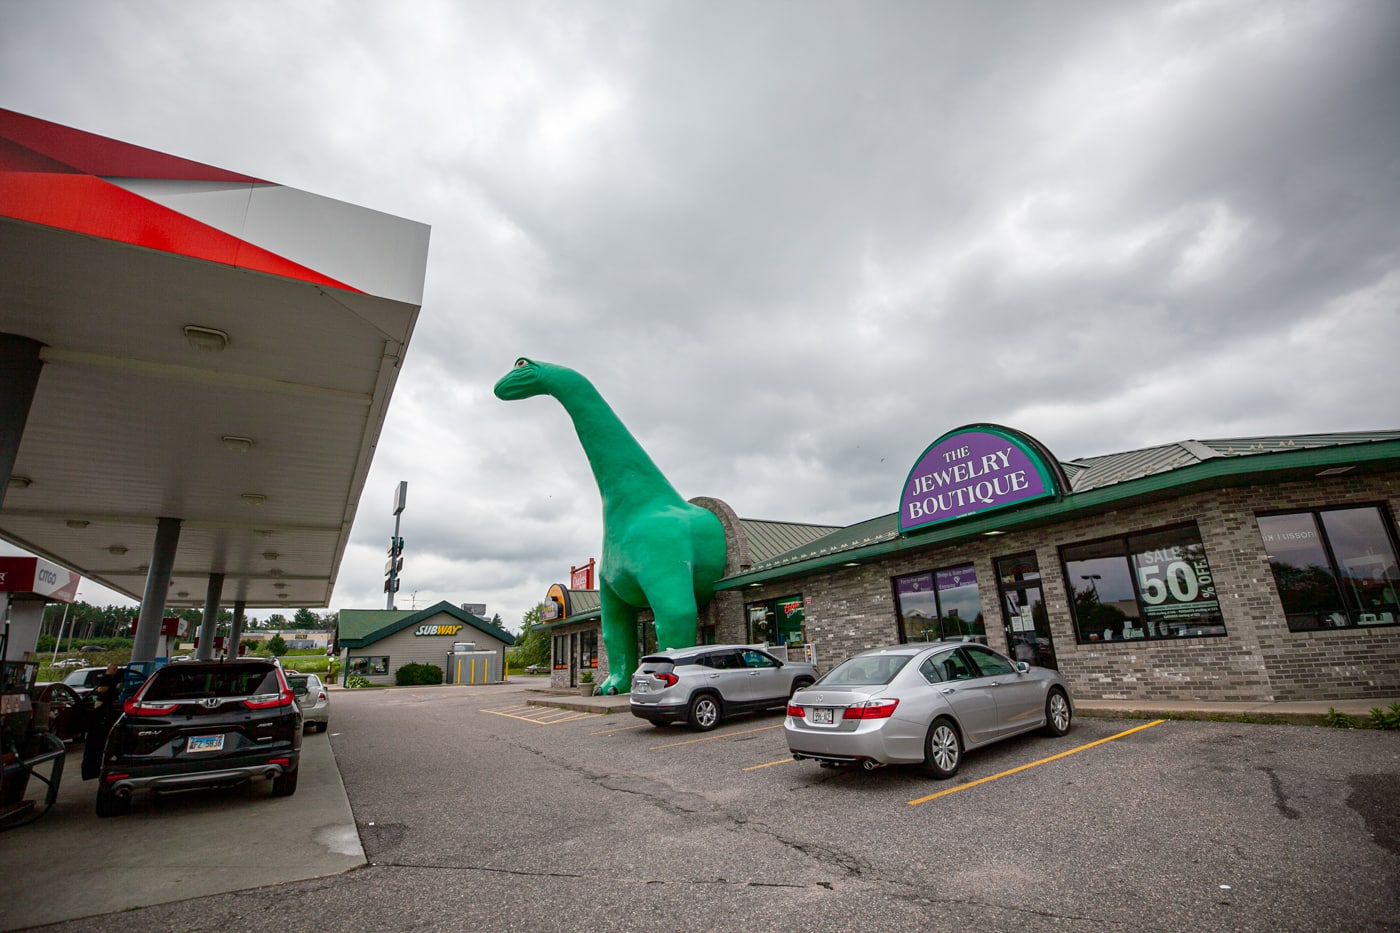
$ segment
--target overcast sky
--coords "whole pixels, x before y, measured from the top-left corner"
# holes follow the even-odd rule
[[[644,2],[117,2],[0,0],[0,106],[432,225],[425,297],[330,608],[383,608],[382,572],[395,484],[409,482],[401,608],[476,601],[514,628],[554,583],[601,550],[600,498],[565,413],[552,398],[502,403],[490,391],[519,355],[569,365],[590,378],[684,497],[715,496],[749,518],[845,525],[895,511],[906,473],[933,439],[967,422],[999,422],[1035,436],[1063,461],[1185,439],[1400,428],[1400,4],[1383,0],[1144,3]]]

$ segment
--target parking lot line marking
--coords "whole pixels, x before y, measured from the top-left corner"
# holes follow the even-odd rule
[[[1106,738],[1095,741],[1061,753],[993,775],[963,784],[917,799],[908,801],[908,805],[915,806],[936,799],[1044,764],[1058,760],[1088,749],[1104,744],[1160,724],[1166,720],[1156,720]]]
[[[544,717],[554,714],[556,710],[548,710],[544,715],[533,718],[528,716],[522,716],[499,710],[483,709],[480,712],[514,719],[538,725],[546,726],[568,722],[589,717],[602,715],[588,712],[576,713],[560,718],[549,719]]]
[[[722,739],[734,736],[742,735],[782,728],[782,724],[771,725],[754,729],[713,735],[699,738],[652,747],[647,750],[658,750],[682,746],[702,742]]]
[[[643,724],[632,726],[625,726],[589,733],[591,735],[607,735],[627,731],[634,731],[653,728],[650,723],[643,723]]]
[[[745,772],[758,770],[782,764],[792,763],[797,759],[788,758],[748,767],[741,769]]]

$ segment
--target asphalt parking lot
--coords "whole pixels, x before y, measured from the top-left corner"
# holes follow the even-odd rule
[[[834,770],[788,759],[778,715],[731,720],[709,734],[648,725],[631,717],[532,706],[521,686],[337,691],[332,745],[369,865],[342,874],[181,901],[60,924],[54,930],[434,929],[551,930],[577,925],[623,930],[708,928],[862,930],[1400,930],[1400,734],[1243,723],[1080,719],[1066,738],[1027,737],[969,755],[952,782],[931,782],[912,769]]]

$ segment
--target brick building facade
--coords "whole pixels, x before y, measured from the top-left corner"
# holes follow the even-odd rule
[[[754,545],[757,537],[772,538],[775,524],[739,519],[720,500],[696,499],[721,517],[729,544],[729,565],[713,600],[701,611],[699,641],[742,644],[770,640],[774,631],[753,625],[778,603],[800,623],[801,641],[813,651],[821,670],[864,648],[927,637],[932,623],[907,611],[904,580],[939,580],[954,567],[962,577],[963,614],[941,613],[944,638],[951,620],[969,637],[1012,655],[1020,642],[1037,643],[1036,663],[1057,666],[1080,698],[1135,700],[1182,699],[1225,701],[1337,700],[1400,695],[1400,618],[1396,515],[1400,507],[1400,432],[1189,442],[1046,467],[1064,485],[1037,500],[984,510],[926,528],[901,528],[894,514],[842,529],[780,526],[806,540],[783,552]],[[599,625],[596,610],[562,622],[574,633]],[[1034,617],[1008,595],[1035,593]],[[1314,558],[1288,556],[1299,540],[1315,549]],[[1118,570],[1120,593],[1108,594]],[[606,655],[596,662],[606,676]]]

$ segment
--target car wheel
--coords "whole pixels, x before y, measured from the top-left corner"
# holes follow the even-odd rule
[[[325,733],[328,729],[328,722],[320,722],[317,727],[317,731],[320,733]]]
[[[792,695],[799,691],[807,688],[813,683],[813,679],[802,677],[804,678],[797,678],[793,683],[792,688],[789,694],[789,699],[791,699]]]
[[[714,728],[720,719],[721,709],[719,700],[713,694],[702,694],[693,698],[689,708],[689,721],[694,728],[699,731],[708,731]]]
[[[278,797],[285,797],[293,795],[296,791],[299,772],[299,769],[281,775],[273,779],[272,795]]]
[[[100,818],[106,818],[124,815],[129,811],[131,800],[130,796],[121,796],[107,788],[99,787],[96,799],[96,815]]]
[[[936,779],[947,779],[955,774],[961,762],[962,748],[961,740],[957,730],[952,721],[944,717],[940,717],[931,724],[926,738],[923,770],[925,774]]]
[[[1070,730],[1072,719],[1072,709],[1065,693],[1058,688],[1054,688],[1050,691],[1046,704],[1046,724],[1044,728],[1045,734],[1055,737],[1065,736]]]

